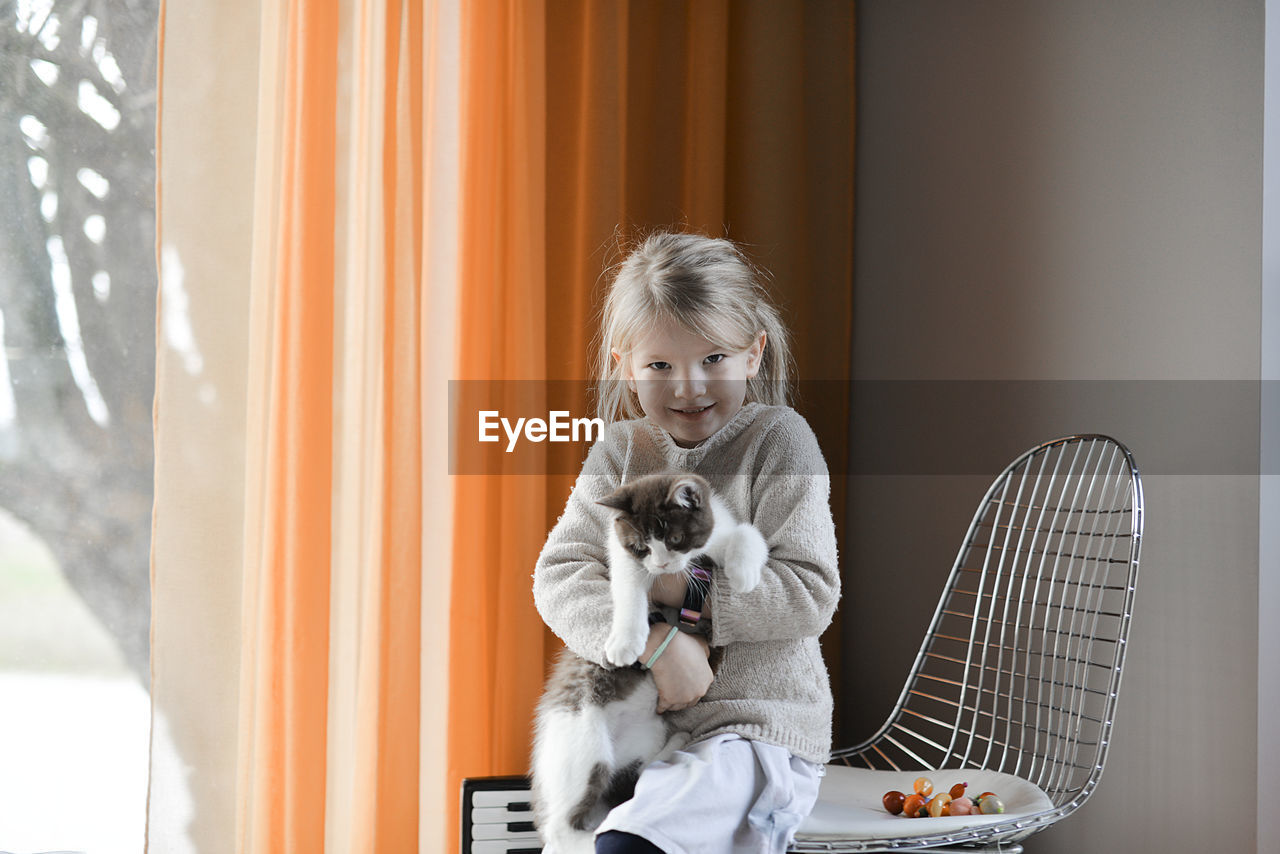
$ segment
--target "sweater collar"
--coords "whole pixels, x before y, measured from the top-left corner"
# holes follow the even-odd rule
[[[702,460],[708,452],[733,440],[754,420],[762,406],[758,401],[745,403],[740,409],[724,426],[697,446],[692,448],[678,446],[669,433],[647,418],[644,419],[646,427],[668,460],[678,468],[690,469]]]

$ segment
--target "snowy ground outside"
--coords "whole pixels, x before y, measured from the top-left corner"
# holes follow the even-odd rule
[[[142,854],[144,844],[151,709],[149,697],[137,676],[128,670],[113,639],[64,579],[47,548],[8,515],[0,511],[0,853],[27,854],[38,852],[83,852],[87,854]],[[167,738],[159,738],[161,761],[177,761]]]
[[[52,851],[72,851],[90,854],[141,854],[144,842],[150,703],[145,690],[131,676],[111,678],[62,674],[0,673],[0,851],[22,854]]]

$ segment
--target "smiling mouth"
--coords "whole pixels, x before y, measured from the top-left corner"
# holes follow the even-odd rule
[[[692,416],[700,414],[710,409],[715,404],[709,404],[702,407],[686,408],[680,409],[676,408],[672,408],[671,411],[684,415]]]

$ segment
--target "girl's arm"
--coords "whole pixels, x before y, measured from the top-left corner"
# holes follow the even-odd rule
[[[563,513],[550,533],[537,561],[533,578],[533,589],[535,605],[544,622],[576,654],[598,664],[605,664],[604,646],[610,630],[613,610],[607,567],[607,545],[612,515],[608,509],[595,503],[621,483],[621,470],[609,448],[607,436],[593,445],[573,488]]]
[[[757,473],[752,489],[752,520],[769,545],[770,555],[757,588],[745,593],[735,593],[715,575],[709,597],[712,604],[712,646],[722,646],[735,641],[767,641],[819,636],[829,624],[841,593],[834,525],[829,504],[830,479],[816,439],[806,420],[794,412],[770,429],[757,458]]]

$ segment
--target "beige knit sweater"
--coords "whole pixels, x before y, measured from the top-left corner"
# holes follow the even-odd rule
[[[805,420],[791,408],[748,403],[723,428],[694,449],[679,448],[664,430],[644,419],[614,423],[591,449],[563,513],[549,536],[537,562],[533,586],[536,606],[547,625],[578,655],[601,664],[612,612],[607,571],[607,538],[612,512],[594,502],[623,482],[645,474],[676,468],[704,475],[734,514],[758,527],[771,551],[761,582],[753,591],[737,595],[715,574],[710,593],[713,647],[722,647],[710,690],[698,704],[669,716],[672,724],[699,739],[725,731],[784,747],[799,758],[825,763],[831,750],[832,697],[817,638],[829,624],[840,593],[836,543],[829,503],[829,475],[814,434]]]

